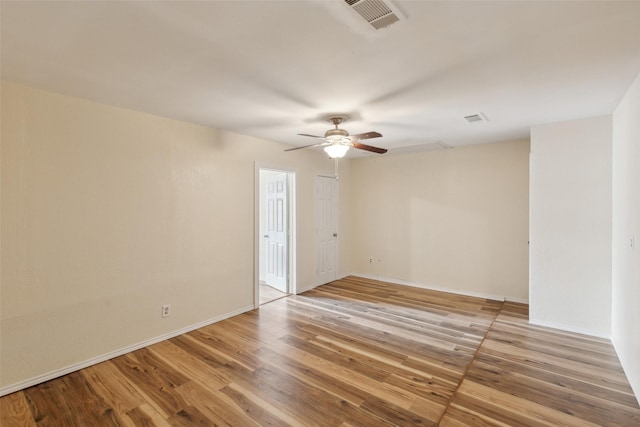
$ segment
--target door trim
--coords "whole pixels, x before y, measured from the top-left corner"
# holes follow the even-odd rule
[[[297,169],[284,166],[255,162],[254,165],[254,308],[258,308],[260,304],[260,244],[262,237],[260,233],[260,170],[267,170],[287,173],[288,201],[288,224],[289,234],[287,240],[287,246],[288,257],[287,266],[288,272],[287,287],[290,294],[297,294],[297,287],[296,232],[297,234],[296,221],[297,204],[296,193],[296,181]]]

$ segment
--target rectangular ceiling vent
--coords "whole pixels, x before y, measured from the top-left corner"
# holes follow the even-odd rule
[[[441,141],[437,141],[435,144],[442,149],[444,149],[445,150],[454,148],[454,147]]]
[[[479,122],[488,122],[487,118],[481,113],[478,113],[480,114],[476,114],[463,117],[470,123]]]
[[[402,16],[399,12],[396,7],[392,5],[389,1],[375,0],[344,0],[345,3],[362,17],[369,24],[375,29],[377,30],[388,27],[393,24],[401,20]]]

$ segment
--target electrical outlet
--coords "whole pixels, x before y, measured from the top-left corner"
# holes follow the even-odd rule
[[[162,306],[162,317],[168,317],[171,313],[171,305],[169,304],[167,304]]]
[[[630,237],[630,247],[632,252],[636,251],[635,250],[635,236],[633,235],[631,236]]]
[[[373,263],[373,258],[369,258],[369,262],[370,264]]]

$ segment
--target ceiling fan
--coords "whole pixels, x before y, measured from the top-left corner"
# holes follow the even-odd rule
[[[382,135],[377,132],[368,132],[354,135],[350,135],[346,130],[337,127],[344,121],[347,120],[347,116],[331,116],[327,119],[336,127],[325,132],[325,136],[320,136],[305,134],[297,134],[303,136],[324,139],[324,142],[283,150],[289,151],[318,146],[323,146],[330,158],[340,158],[344,156],[351,147],[381,154],[387,153],[387,149],[375,147],[360,143],[361,140],[381,137]]]

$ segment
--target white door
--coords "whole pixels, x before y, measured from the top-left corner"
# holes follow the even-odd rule
[[[283,292],[288,292],[287,287],[287,247],[288,223],[287,214],[288,210],[287,201],[287,173],[283,172],[267,176],[267,181],[266,201],[267,209],[267,224],[265,237],[267,241],[266,246],[267,257],[266,274],[266,283],[271,286]]]
[[[332,178],[317,176],[316,179],[316,284],[318,285],[330,282],[337,278],[337,262],[338,256],[337,247],[338,231],[337,227],[338,221],[338,210],[337,183],[336,179]]]

